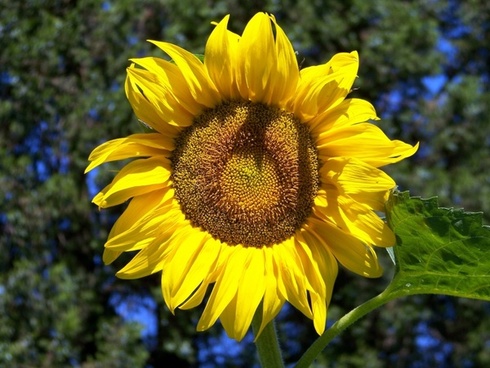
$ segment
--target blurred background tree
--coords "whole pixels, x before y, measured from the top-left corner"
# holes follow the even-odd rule
[[[254,365],[254,350],[250,334],[241,345],[227,339],[218,325],[205,334],[194,332],[201,309],[172,316],[162,302],[158,276],[132,281],[119,281],[113,274],[127,259],[105,267],[101,261],[102,248],[110,228],[122,208],[100,212],[89,202],[97,189],[109,181],[118,166],[107,166],[86,177],[83,173],[89,152],[100,142],[143,130],[125,98],[123,86],[128,58],[146,55],[164,56],[144,40],[148,39],[167,40],[200,54],[214,22],[231,12],[230,28],[239,34],[248,20],[259,10],[273,13],[292,41],[302,67],[324,62],[336,52],[358,50],[362,59],[354,96],[373,101],[382,120],[378,124],[393,138],[422,145],[416,156],[387,169],[402,189],[410,189],[413,195],[428,196],[438,195],[442,205],[462,207],[490,215],[490,3],[483,0],[343,1],[323,0],[217,1],[180,0],[110,1],[88,0],[0,0],[0,366],[11,367],[248,367]],[[365,318],[334,341],[317,361],[320,367],[490,367],[490,304],[440,296],[419,296],[394,301]],[[381,280],[367,280],[342,271],[338,277],[328,323],[385,288],[393,268],[380,250],[387,273]],[[288,362],[294,362],[316,337],[311,322],[291,308],[285,308],[279,317],[279,329]]]

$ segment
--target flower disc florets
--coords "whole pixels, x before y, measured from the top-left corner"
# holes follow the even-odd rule
[[[176,148],[172,155],[173,174],[172,178],[176,196],[186,217],[196,226],[203,228],[216,238],[229,244],[239,244],[258,247],[279,243],[291,236],[302,226],[311,212],[314,198],[319,186],[318,161],[316,148],[307,127],[291,114],[278,108],[250,102],[226,102],[207,110],[195,119],[194,124],[182,132],[176,140]]]

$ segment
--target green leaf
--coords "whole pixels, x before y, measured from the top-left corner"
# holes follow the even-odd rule
[[[396,263],[396,273],[387,291],[396,296],[431,293],[486,300],[490,300],[490,227],[482,225],[482,213],[466,213],[462,210],[438,207],[437,198],[423,199],[410,196],[408,192],[398,192],[393,194],[387,204],[387,221],[397,237],[397,244],[394,248]]]
[[[398,297],[417,294],[440,294],[485,300],[490,300],[490,227],[482,225],[482,213],[469,213],[459,210],[438,207],[437,198],[423,199],[410,196],[408,192],[395,192],[390,198],[387,204],[386,214],[388,223],[396,235],[397,243],[389,252],[396,259],[396,271],[393,279],[386,289],[380,294],[357,307],[342,317],[311,345],[298,362],[295,368],[303,368],[310,367],[314,360],[329,343],[344,330],[360,318],[377,308]]]

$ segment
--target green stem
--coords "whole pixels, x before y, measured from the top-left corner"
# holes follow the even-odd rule
[[[255,341],[255,343],[260,362],[262,368],[284,368],[284,365],[275,327],[274,320],[273,320],[267,324],[261,334]],[[252,323],[254,334],[256,336],[261,324],[261,308],[258,309],[255,314]]]
[[[342,317],[334,324],[321,336],[317,339],[303,355],[294,368],[306,368],[310,366],[318,355],[322,352],[332,339],[333,339],[353,323],[370,312],[391,300],[395,299],[398,295],[390,293],[389,288],[380,294],[357,307]]]

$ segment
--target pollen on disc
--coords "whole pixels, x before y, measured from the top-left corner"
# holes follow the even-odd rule
[[[319,185],[318,160],[316,148],[307,128],[292,114],[271,106],[249,102],[226,102],[212,109],[208,109],[194,120],[193,124],[182,132],[176,140],[176,148],[172,155],[173,174],[172,178],[176,196],[183,212],[193,225],[200,227],[218,239],[229,244],[260,247],[279,243],[291,236],[303,225],[310,214]]]

